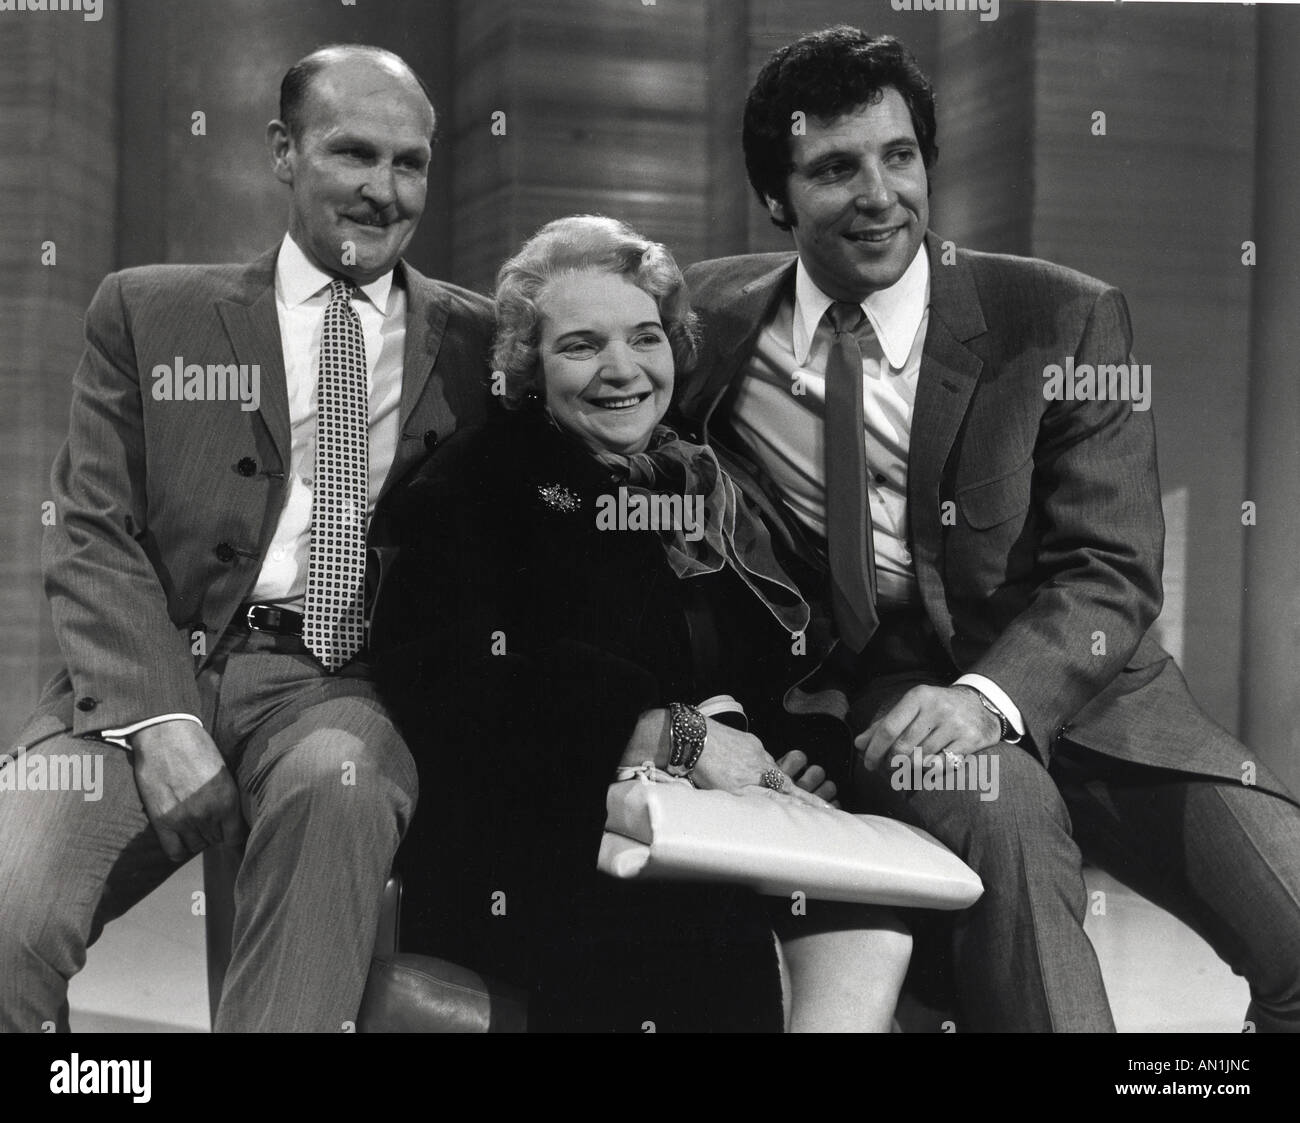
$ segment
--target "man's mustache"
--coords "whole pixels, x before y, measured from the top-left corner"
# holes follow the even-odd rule
[[[344,217],[358,224],[376,226],[387,226],[397,221],[401,216],[396,206],[382,209],[367,208],[360,210],[342,212]]]

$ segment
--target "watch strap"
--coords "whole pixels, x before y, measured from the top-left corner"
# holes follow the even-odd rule
[[[1008,741],[1009,734],[1013,732],[1007,718],[995,704],[981,691],[976,687],[968,683],[955,684],[963,689],[971,691],[977,698],[983,707],[999,721],[999,741]]]

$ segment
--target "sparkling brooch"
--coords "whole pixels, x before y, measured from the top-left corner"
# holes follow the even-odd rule
[[[569,514],[576,512],[581,506],[581,500],[578,494],[559,484],[551,484],[538,486],[538,494],[544,504],[551,509],[560,513]]]

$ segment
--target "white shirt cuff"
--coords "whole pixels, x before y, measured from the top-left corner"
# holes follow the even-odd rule
[[[999,709],[1017,735],[1017,740],[1023,738],[1025,730],[1021,713],[1005,692],[991,680],[984,676],[976,674],[962,674],[953,685],[967,685],[975,688],[985,695],[991,703]]]
[[[187,720],[203,726],[201,719],[188,713],[172,713],[154,717],[137,722],[125,727],[103,730],[98,733],[99,738],[107,742],[129,750],[131,746],[127,738],[131,735],[148,727],[172,720]]]

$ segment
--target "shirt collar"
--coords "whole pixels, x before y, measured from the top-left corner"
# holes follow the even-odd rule
[[[902,276],[890,287],[870,293],[861,305],[892,368],[898,371],[905,366],[928,305],[930,268],[926,249],[923,243]],[[827,310],[835,301],[821,290],[812,279],[800,257],[796,270],[793,340],[795,362],[801,366],[807,361],[817,328]]]
[[[287,306],[296,307],[310,299],[331,283],[334,278],[322,270],[310,260],[287,232],[282,241],[276,264],[276,288]],[[382,314],[386,315],[394,277],[393,269],[373,281],[357,288]]]

